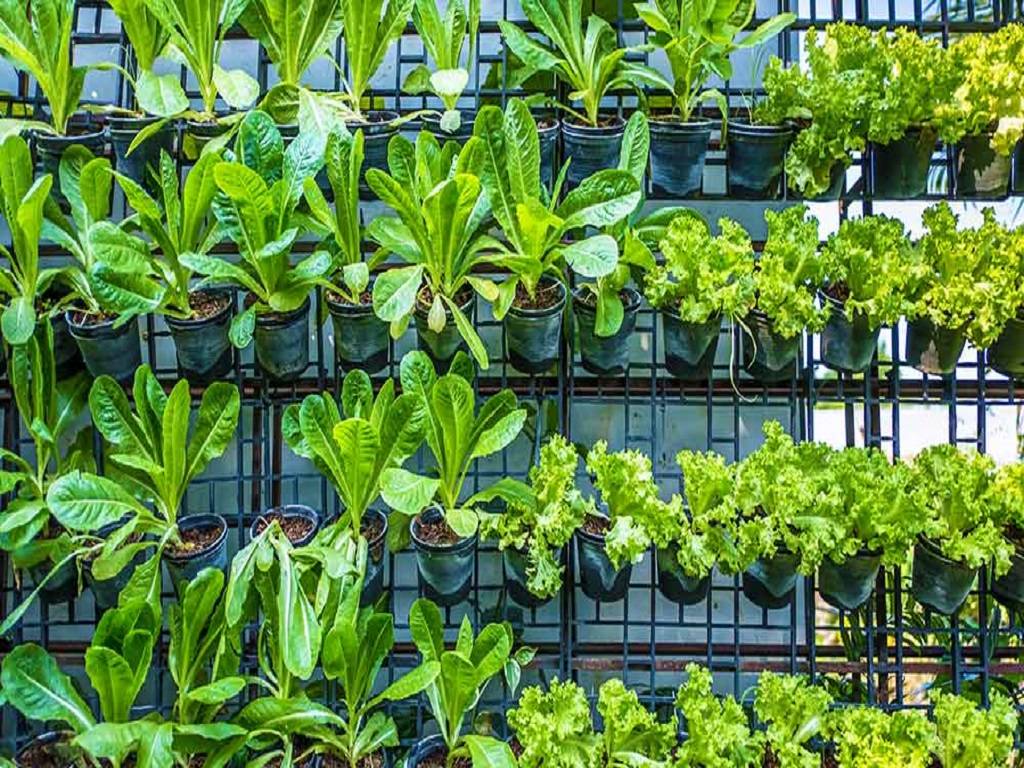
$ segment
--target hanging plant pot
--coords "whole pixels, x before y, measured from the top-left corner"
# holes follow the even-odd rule
[[[94,315],[78,310],[68,310],[65,316],[70,333],[77,343],[86,367],[92,376],[109,375],[121,382],[131,379],[141,363],[141,349],[138,322],[133,318],[115,327],[116,318]]]
[[[678,562],[676,551],[671,549],[658,549],[656,555],[658,574],[658,586],[661,593],[669,600],[680,605],[692,605],[702,602],[710,592],[710,574],[700,578],[695,578],[687,575]]]
[[[605,537],[610,525],[607,517],[588,515],[583,524],[575,533],[580,577],[580,586],[584,595],[593,600],[603,602],[616,602],[623,599],[628,591],[633,565],[627,564],[618,569],[613,566],[607,554],[605,546]]]
[[[476,534],[467,538],[460,538],[448,526],[440,509],[432,506],[415,518],[411,526],[411,535],[416,551],[420,586],[424,595],[442,607],[458,604],[468,597],[471,588],[475,552],[478,538]]]
[[[90,560],[84,560],[82,569],[85,580],[93,594],[96,607],[101,612],[117,606],[120,593],[128,584],[136,568],[145,562],[148,557],[152,555],[152,550],[140,550],[133,558],[116,576],[108,579],[98,579],[93,575]],[[104,540],[125,524],[124,519],[99,528],[96,535]],[[129,538],[126,543],[132,543],[141,540],[141,536],[137,534]]]
[[[1008,572],[991,580],[991,591],[996,600],[1011,610],[1019,611],[1024,609],[1024,553],[1019,547],[1015,547],[1014,553],[1011,559],[1011,566]]]
[[[177,525],[183,545],[177,548],[168,547],[163,554],[163,559],[172,582],[176,596],[180,602],[186,585],[205,568],[212,567],[217,568],[226,573],[228,564],[227,547],[227,524],[222,516],[214,514],[190,514],[179,519]]]
[[[233,307],[232,295],[227,291],[203,290],[189,293],[189,301],[194,317],[187,319],[164,316],[175,346],[178,367],[182,376],[194,384],[207,384],[228,374],[233,368],[233,351],[228,335]]]
[[[573,118],[567,118],[561,122],[561,129],[563,152],[563,161],[571,160],[566,178],[566,184],[568,188],[576,187],[585,179],[600,170],[614,168],[618,165],[625,128],[625,120],[615,115],[601,117],[598,126],[592,126],[581,123]]]
[[[304,372],[309,363],[309,326],[310,300],[308,296],[300,307],[292,311],[283,313],[273,312],[257,314],[253,338],[256,359],[261,369],[273,381],[286,382],[295,380]]]
[[[936,147],[937,133],[932,129],[913,128],[907,131],[904,136],[885,145],[875,144],[871,145],[870,158],[875,198],[898,200],[915,198],[925,194],[931,159]]]
[[[364,119],[345,122],[348,130],[353,133],[357,130],[362,130],[364,139],[364,158],[362,172],[360,179],[360,192],[365,195],[373,195],[365,180],[365,172],[371,168],[388,172],[387,150],[389,141],[400,132],[397,123],[400,115],[393,111],[382,110],[368,112],[363,115]]]
[[[445,765],[447,750],[443,737],[437,733],[420,740],[413,744],[406,756],[403,768],[419,768],[419,766],[428,764]]]
[[[309,506],[298,504],[291,504],[272,508],[261,514],[251,525],[249,531],[249,540],[256,539],[273,521],[277,521],[292,546],[298,548],[306,545],[313,539],[320,527],[320,514]]]
[[[79,348],[69,329],[65,313],[60,312],[50,317],[53,335],[55,372],[58,380],[67,378],[81,370],[83,363]]]
[[[1009,187],[1011,164],[1011,156],[998,154],[991,146],[992,132],[963,137],[954,148],[954,192],[956,196],[985,199],[1006,197]]]
[[[914,547],[911,590],[915,599],[924,606],[943,615],[951,615],[958,611],[966,599],[975,581],[976,570],[946,558],[932,541],[921,537]]]
[[[375,603],[383,592],[384,567],[386,560],[386,537],[388,529],[388,518],[381,510],[368,509],[361,522],[361,536],[367,540],[368,546],[368,554],[360,603],[364,607]]]
[[[1019,378],[1024,377],[1024,318],[1019,311],[1017,317],[1009,320],[1000,335],[988,350],[988,362],[991,367],[998,372],[1009,377]]]
[[[845,191],[846,170],[850,163],[847,161],[837,161],[830,170],[830,177],[829,186],[820,194],[803,198],[809,201],[818,202],[826,202],[837,201],[841,198]],[[800,195],[796,194],[793,199],[800,199]]]
[[[521,284],[517,288],[516,297],[503,322],[510,363],[519,371],[529,374],[540,374],[552,368],[560,358],[563,317],[567,294],[564,284],[552,278],[543,278],[538,287],[536,297],[532,300]]]
[[[560,134],[560,121],[554,116],[546,115],[537,118],[537,126],[540,149],[540,169],[541,183],[547,189],[551,191],[556,174],[556,150],[558,138]]]
[[[101,128],[97,129],[97,125],[71,125],[68,134],[62,136],[39,132],[34,134],[34,141],[37,164],[43,174],[52,174],[54,182],[50,193],[62,207],[67,210],[67,200],[60,191],[59,176],[60,161],[67,149],[73,146],[82,146],[89,150],[96,157],[102,156],[106,148],[106,132]]]
[[[74,560],[64,563],[40,591],[40,599],[47,604],[65,603],[75,599],[78,594],[78,575]],[[33,583],[38,586],[57,563],[47,559],[26,569]]]
[[[109,118],[110,139],[114,155],[115,169],[142,186],[153,195],[157,195],[160,189],[159,178],[159,171],[161,152],[165,150],[173,159],[176,128],[173,122],[167,122],[158,132],[147,139],[128,155],[128,150],[141,130],[160,119],[156,117],[113,117]]]
[[[429,289],[425,285],[420,291],[414,312],[417,333],[418,347],[427,353],[434,364],[445,368],[459,350],[466,350],[467,346],[456,325],[451,311],[445,307],[445,327],[439,334],[429,328],[428,315],[433,299]],[[467,319],[472,323],[476,302],[476,293],[468,286],[463,288],[455,300],[460,310]]]
[[[744,368],[756,380],[766,383],[772,383],[790,379],[798,374],[797,361],[802,335],[798,334],[790,338],[785,338],[775,333],[771,319],[760,310],[754,309],[746,316],[744,323],[754,339],[749,338],[745,332],[741,332]]]
[[[715,315],[703,323],[683,322],[676,312],[664,310],[660,313],[662,318],[666,368],[674,377],[684,380],[703,380],[708,378],[712,373],[720,335],[722,319],[720,315]]]
[[[362,293],[360,305],[353,305],[331,291],[326,291],[324,296],[332,322],[336,359],[342,370],[346,372],[358,368],[370,374],[380,371],[389,363],[390,339],[388,325],[377,317],[373,310],[370,286]]]
[[[779,196],[785,157],[793,137],[792,125],[760,125],[741,120],[733,120],[728,123],[726,150],[727,164],[727,188],[729,197],[748,199],[773,199]]]
[[[656,194],[673,197],[687,197],[701,194],[706,155],[713,124],[711,120],[700,118],[686,122],[667,116],[650,119],[650,162],[652,187]]]
[[[635,327],[637,314],[641,303],[641,296],[635,289],[627,287],[620,292],[620,297],[624,306],[624,315],[621,326],[615,334],[606,337],[598,336],[595,331],[596,317],[596,298],[592,291],[580,287],[573,292],[573,306],[578,332],[578,340],[582,366],[585,370],[596,375],[623,375],[629,366],[629,342]]]
[[[1017,194],[1024,193],[1024,140],[1017,143],[1011,156],[1012,164],[1012,193]]]
[[[965,345],[965,336],[961,329],[938,328],[926,315],[907,322],[906,357],[907,363],[925,374],[947,376],[954,372]]]
[[[552,597],[538,597],[531,592],[528,587],[527,567],[528,563],[526,551],[509,547],[503,550],[502,555],[503,559],[505,592],[518,604],[526,608],[535,608],[551,602]],[[564,550],[559,553],[560,561],[564,558]]]
[[[456,141],[460,146],[465,144],[473,134],[476,112],[463,110],[461,114],[461,123],[458,129],[452,132],[444,130],[441,126],[441,114],[426,114],[421,117],[421,121],[423,128],[433,135],[443,147],[446,141]]]
[[[794,597],[799,559],[795,554],[784,550],[779,550],[773,557],[759,559],[744,572],[742,578],[742,588],[745,596],[757,606],[767,609],[777,609],[787,606]]]
[[[83,750],[72,743],[75,737],[75,732],[66,730],[47,732],[35,737],[18,751],[15,758],[15,766],[27,768],[84,768],[94,764],[86,756]]]
[[[845,313],[845,303],[834,298],[824,291],[819,291],[819,299],[823,307],[829,307],[828,321],[820,334],[822,362],[832,369],[852,373],[861,372],[869,367],[876,351],[881,328],[871,329],[865,316],[861,313],[855,313],[853,320],[849,320]]]
[[[228,132],[232,126],[224,122],[216,120],[202,121],[186,120],[182,143],[182,153],[188,160],[196,160],[210,141]]]
[[[840,565],[825,557],[818,570],[818,585],[821,596],[828,603],[834,607],[849,611],[855,610],[864,604],[871,595],[880,568],[881,553],[862,551],[848,558]]]

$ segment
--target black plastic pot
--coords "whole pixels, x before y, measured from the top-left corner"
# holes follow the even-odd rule
[[[265,529],[267,517],[278,517],[283,519],[300,518],[310,521],[312,526],[309,532],[297,540],[290,540],[293,547],[301,547],[307,545],[314,537],[319,529],[321,520],[319,513],[310,507],[302,504],[289,504],[269,509],[261,515],[250,525],[249,534],[250,540],[254,539]]]
[[[928,175],[932,156],[935,150],[937,135],[933,129],[908,129],[904,136],[884,145],[875,144],[871,146],[870,156],[874,193],[875,198],[899,200],[919,197],[926,192]]]
[[[186,556],[181,556],[165,550],[163,558],[177,598],[181,600],[185,588],[204,568],[215,567],[226,573],[228,564],[227,541],[227,525],[225,520],[220,514],[188,514],[177,521],[179,532],[205,528],[216,527],[220,532],[218,538],[209,546],[202,550]]]
[[[828,188],[824,191],[817,195],[805,198],[810,201],[821,202],[837,201],[841,198],[845,190],[845,186],[846,172],[848,165],[838,160],[833,166],[830,172],[830,182]],[[798,198],[798,194],[793,197]]]
[[[790,338],[784,338],[775,333],[770,318],[761,311],[754,309],[746,316],[744,323],[753,337],[753,342],[745,332],[741,333],[744,367],[751,376],[761,382],[771,383],[789,379],[797,374],[797,360],[801,342],[802,333]]]
[[[506,593],[518,604],[527,608],[535,608],[551,602],[551,597],[537,597],[527,588],[527,553],[513,548],[506,548],[502,553],[504,569],[504,581]]]
[[[418,537],[418,528],[421,520],[432,522],[443,517],[441,510],[435,507],[425,511],[412,521],[411,534],[416,553],[420,586],[424,595],[440,606],[450,606],[458,604],[467,598],[471,589],[475,551],[478,538],[476,534],[450,545],[437,545],[424,541]]]
[[[87,561],[83,563],[83,575],[93,594],[96,607],[101,612],[117,606],[120,593],[127,585],[136,568],[152,555],[152,550],[140,550],[135,556],[117,575],[109,579],[96,579],[92,572],[91,563]],[[97,532],[97,537],[105,539],[126,523],[125,519],[101,527]]]
[[[907,322],[906,355],[906,362],[921,372],[931,375],[949,375],[954,372],[965,345],[965,337],[961,329],[953,330],[936,327],[929,317],[924,316]]]
[[[1024,377],[1024,320],[1019,316],[1009,320],[997,339],[988,349],[988,363],[996,371],[1006,376],[1019,378]]]
[[[1018,547],[1011,558],[1011,566],[1009,571],[1001,576],[993,578],[991,582],[991,591],[996,600],[1008,608],[1018,611],[1024,609],[1024,554]]]
[[[650,131],[650,161],[652,186],[656,194],[674,197],[688,197],[701,194],[706,155],[713,125],[712,121],[700,118],[686,122],[669,118],[653,119],[649,121]]]
[[[779,196],[785,157],[793,136],[793,128],[789,125],[759,125],[735,119],[728,124],[726,149],[727,165],[727,188],[729,197],[748,199],[773,199]]]
[[[710,588],[710,574],[698,579],[688,576],[679,565],[676,552],[670,549],[658,549],[656,555],[658,575],[658,586],[661,593],[669,600],[680,605],[694,605],[704,600],[708,595]]]
[[[706,380],[712,373],[720,335],[722,319],[720,315],[715,315],[703,323],[683,322],[677,313],[665,310],[660,313],[662,317],[666,368],[674,377],[684,380]]]
[[[458,129],[452,133],[441,129],[441,114],[427,114],[420,117],[423,128],[433,135],[442,145],[448,141],[455,141],[462,146],[473,134],[475,118],[475,111],[461,110],[461,123]]]
[[[161,152],[165,151],[173,158],[176,129],[173,122],[167,122],[158,132],[147,139],[128,155],[128,150],[140,131],[161,118],[146,116],[148,117],[109,117],[110,140],[113,150],[116,170],[138,183],[153,194],[161,188],[158,181]]]
[[[95,125],[88,128],[65,136],[43,133],[35,133],[34,140],[36,157],[38,165],[43,174],[52,174],[54,179],[51,193],[62,206],[66,206],[66,200],[60,191],[59,176],[60,161],[66,150],[73,146],[83,146],[95,156],[103,156],[106,145],[106,132],[102,129],[97,129]]]
[[[79,347],[69,330],[65,314],[61,312],[49,317],[53,333],[55,373],[58,379],[67,378],[81,370],[83,363]]]
[[[965,137],[954,147],[954,192],[956,196],[985,199],[1003,197],[1007,195],[1009,187],[1011,164],[1011,156],[998,154],[991,146],[992,133],[985,133]]]
[[[391,139],[398,134],[399,129],[396,123],[400,116],[396,111],[371,111],[365,114],[363,120],[347,121],[346,126],[351,133],[362,129],[364,140],[363,152],[364,150],[363,173],[361,177],[360,188],[361,192],[366,193],[370,191],[364,180],[366,171],[372,167],[385,172],[389,171],[388,160],[388,145]]]
[[[551,115],[537,118],[537,123],[540,151],[540,170],[541,182],[547,190],[551,190],[556,174],[556,153],[557,141],[560,134],[560,121]]]
[[[22,747],[15,756],[15,765],[21,768],[34,768],[38,763],[28,761],[28,756],[41,747],[47,748],[46,755],[50,760],[47,765],[55,765],[61,768],[86,768],[93,763],[86,758],[84,751],[80,748],[72,745],[75,735],[73,731],[50,731],[42,734],[34,738]]]
[[[557,289],[558,299],[554,305],[541,309],[529,309],[512,306],[503,320],[510,364],[519,371],[530,374],[539,374],[549,370],[560,358],[563,317],[567,293],[564,283],[546,277],[540,284],[538,291]]]
[[[366,606],[375,603],[383,591],[384,566],[386,561],[386,537],[388,529],[388,519],[386,514],[379,510],[370,509],[365,512],[364,523],[367,519],[372,518],[380,520],[383,524],[378,533],[368,541],[368,555],[361,597],[361,605]]]
[[[165,320],[175,345],[178,366],[182,376],[194,384],[206,384],[223,377],[233,369],[233,349],[228,337],[228,332],[233,311],[233,299],[227,291],[205,291],[220,295],[228,299],[223,308],[212,316],[195,319],[180,319],[165,315]]]
[[[434,734],[418,741],[412,746],[406,756],[404,764],[404,768],[416,768],[428,758],[445,749],[445,743],[442,736],[438,734]]]
[[[324,295],[326,304],[332,320],[333,334],[337,362],[343,371],[361,369],[370,374],[380,371],[387,365],[389,359],[390,341],[388,325],[375,315],[372,304],[353,305],[328,291]]]
[[[772,557],[767,559],[759,559],[744,572],[742,578],[742,588],[746,597],[757,606],[767,609],[777,609],[787,606],[794,597],[799,558],[791,552],[780,550]]]
[[[978,571],[944,557],[934,543],[924,538],[919,538],[914,548],[911,591],[917,601],[928,608],[944,615],[952,615],[963,605],[975,581]]]
[[[1024,193],[1024,141],[1017,142],[1017,144],[1011,156],[1012,162],[1012,176],[1011,191],[1015,194],[1019,194]]]
[[[253,337],[256,359],[261,369],[272,380],[282,382],[295,380],[305,371],[309,362],[309,316],[311,303],[308,297],[300,307],[288,313],[257,314]]]
[[[605,546],[605,536],[592,533],[580,528],[575,532],[580,578],[580,586],[584,595],[593,600],[603,602],[616,602],[623,599],[628,591],[633,566],[628,563],[619,569],[615,568],[608,557]]]
[[[122,382],[130,380],[141,363],[141,351],[138,321],[134,318],[115,328],[113,319],[93,324],[79,324],[75,322],[75,311],[68,311],[65,315],[70,334],[76,341],[87,369],[92,376],[108,375]]]
[[[588,290],[578,287],[573,294],[573,308],[578,330],[578,340],[582,366],[585,370],[596,375],[623,375],[629,364],[629,341],[635,327],[637,315],[641,301],[640,293],[631,288],[622,289],[628,300],[624,308],[624,316],[619,331],[608,337],[598,336],[595,331],[596,317],[596,306],[587,302]]]
[[[852,321],[846,317],[845,304],[819,291],[819,299],[823,307],[829,307],[829,316],[825,326],[820,335],[822,363],[833,369],[846,372],[861,372],[869,367],[875,354],[881,328],[871,329],[863,313],[856,313]]]
[[[186,158],[193,160],[197,159],[206,145],[212,140],[226,133],[231,126],[221,121],[198,121],[188,120],[185,124],[183,139],[183,153]]]
[[[446,367],[459,350],[467,349],[466,343],[459,332],[449,309],[445,309],[445,327],[440,333],[430,330],[428,322],[429,306],[425,307],[417,300],[414,312],[414,317],[417,333],[418,348],[426,352],[436,366]],[[466,297],[458,306],[469,321],[473,321],[477,293],[468,290]]]
[[[849,611],[857,609],[867,601],[871,594],[880,568],[881,553],[859,552],[838,565],[827,557],[820,565],[818,571],[818,585],[821,596],[828,603],[834,607]]]
[[[600,170],[617,167],[619,160],[625,127],[625,122],[619,116],[608,116],[600,126],[588,126],[571,119],[561,121],[561,132],[563,144],[563,160],[571,160],[566,178],[566,184],[568,188],[576,186],[586,178]]]
[[[74,561],[65,562],[40,591],[40,597],[45,603],[52,604],[68,602],[75,599],[78,594],[78,578],[77,571]],[[48,559],[26,569],[33,583],[38,586],[56,564]]]

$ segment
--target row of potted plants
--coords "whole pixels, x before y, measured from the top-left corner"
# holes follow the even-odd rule
[[[994,692],[988,708],[980,708],[968,698],[936,690],[932,693],[933,719],[920,710],[887,711],[866,705],[829,709],[833,701],[828,691],[799,676],[762,672],[757,683],[752,704],[731,695],[720,698],[713,693],[711,670],[691,663],[676,694],[674,712],[664,723],[640,703],[636,692],[614,677],[599,686],[596,708],[604,727],[595,726],[586,692],[575,682],[553,680],[546,690],[537,686],[524,688],[516,707],[507,714],[519,768],[619,765],[641,763],[654,766],[673,765],[683,768],[751,768],[755,766],[789,768],[849,768],[872,765],[898,765],[910,768],[980,768],[1006,765],[1012,753],[1019,719],[1008,697]],[[751,727],[751,708],[761,728]]]

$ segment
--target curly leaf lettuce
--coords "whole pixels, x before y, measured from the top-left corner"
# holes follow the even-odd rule
[[[555,677],[546,691],[536,686],[524,688],[517,707],[509,710],[507,717],[509,726],[522,750],[518,758],[519,768],[599,768],[600,762],[599,737],[593,729],[590,705],[585,693],[574,681],[561,682]]]
[[[783,338],[791,338],[805,331],[816,332],[822,329],[827,318],[825,312],[817,306],[815,293],[825,278],[825,266],[818,249],[818,219],[807,214],[806,206],[794,206],[779,212],[766,210],[765,217],[768,228],[768,236],[754,276],[758,308],[770,318],[775,332]]]
[[[755,765],[760,753],[759,743],[753,734],[742,706],[731,696],[719,699],[712,691],[712,675],[708,669],[696,664],[689,664],[686,669],[687,680],[678,690],[675,703],[684,716],[687,736],[676,752],[675,768],[746,768]]]
[[[765,671],[759,678],[755,698],[754,709],[758,719],[766,724],[766,729],[758,734],[762,744],[774,753],[779,768],[819,768],[821,757],[806,746],[808,742],[820,732],[832,698],[825,689],[812,686],[807,679],[799,676],[781,675]]]

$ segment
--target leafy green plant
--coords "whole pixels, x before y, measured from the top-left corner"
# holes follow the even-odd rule
[[[407,76],[402,87],[403,91],[415,95],[431,92],[443,102],[444,110],[440,122],[441,130],[450,133],[456,132],[461,125],[461,115],[456,104],[469,82],[470,74],[468,69],[474,62],[474,53],[480,20],[481,0],[469,0],[468,6],[463,0],[452,0],[448,3],[443,19],[435,0],[415,0],[412,9],[413,22],[435,68],[433,72],[424,64],[418,65]],[[468,37],[467,65],[463,67],[461,62],[463,47]]]
[[[781,675],[770,672],[760,674],[755,697],[754,710],[759,720],[766,724],[766,730],[757,734],[767,755],[769,751],[775,758],[775,763],[782,768],[819,768],[821,757],[808,748],[808,741],[821,732],[832,698],[825,689],[811,685],[807,679],[799,676]]]
[[[401,35],[405,28],[414,4],[415,0],[341,0],[344,35],[349,74],[345,81],[346,93],[350,109],[359,115],[364,108],[364,99],[374,75],[382,63],[389,48]]]
[[[402,136],[391,138],[388,154],[389,174],[373,167],[366,172],[366,181],[380,199],[396,213],[395,217],[378,216],[371,222],[367,233],[381,248],[402,258],[409,266],[390,269],[378,277],[373,287],[373,306],[378,318],[390,323],[394,339],[402,334],[418,304],[429,306],[428,326],[437,333],[445,330],[448,312],[481,368],[488,368],[488,355],[478,334],[458,305],[466,291],[475,291],[487,301],[495,301],[499,292],[493,280],[473,275],[474,267],[486,260],[482,251],[497,244],[487,233],[490,205],[479,178],[479,141],[474,137],[460,150],[456,142],[447,142],[443,150],[435,137],[424,131],[418,135],[415,146]]]
[[[487,624],[475,638],[468,616],[464,616],[454,649],[445,649],[441,612],[435,604],[420,597],[410,608],[409,622],[412,639],[421,655],[423,665],[436,665],[437,675],[425,688],[426,697],[447,751],[446,760],[449,767],[460,756],[469,757],[477,768],[488,766],[515,767],[515,759],[508,744],[490,736],[461,733],[467,716],[475,711],[489,682],[502,672],[513,694],[518,684],[521,666],[529,663],[533,655],[532,649],[523,648],[513,651],[513,634],[510,624]]]
[[[1018,543],[1024,530],[1024,463],[1015,462],[998,468],[991,482],[988,497],[996,520],[1002,528],[1006,536]]]
[[[301,404],[290,404],[282,416],[282,432],[289,446],[296,455],[309,459],[332,484],[344,508],[343,525],[354,538],[359,535],[363,518],[370,507],[380,496],[385,473],[391,468],[399,467],[416,452],[424,437],[425,416],[422,398],[411,391],[395,396],[394,380],[388,378],[375,398],[369,376],[361,370],[353,370],[346,375],[342,386],[340,410],[332,394],[308,395]]]
[[[171,72],[161,75],[154,74],[155,61],[165,52],[170,39],[170,30],[166,28],[148,4],[148,0],[109,0],[109,4],[121,22],[122,29],[130,44],[133,58],[126,73],[134,88],[136,105],[139,110],[146,111],[143,105],[160,110],[157,114],[163,115],[184,112],[189,108],[189,101],[181,85],[179,73]]]
[[[717,562],[727,573],[736,573],[742,570],[734,540],[730,535],[737,523],[737,511],[733,497],[737,465],[726,465],[724,457],[716,453],[684,450],[677,453],[676,460],[682,471],[688,514],[678,511],[674,500],[670,504],[673,514],[663,516],[658,525],[655,543],[662,547],[671,545],[675,551],[677,560],[687,575],[696,578],[706,576]]]
[[[796,20],[796,13],[783,13],[765,21],[739,41],[735,38],[753,19],[757,4],[751,0],[650,0],[634,4],[637,13],[654,33],[651,41],[667,55],[673,78],[672,90],[674,107],[683,122],[688,122],[694,110],[704,101],[716,100],[724,119],[729,110],[726,96],[717,89],[706,89],[707,83],[714,75],[728,81],[732,75],[731,55],[734,51],[755,48],[775,37]]]
[[[838,231],[829,238],[821,253],[826,282],[824,292],[843,303],[845,317],[851,321],[857,316],[864,318],[870,330],[894,324],[912,307],[913,292],[920,281],[923,269],[900,220],[878,215],[842,221]]]
[[[606,95],[618,89],[627,88],[635,90],[642,96],[641,86],[646,85],[671,91],[672,87],[658,71],[649,66],[625,59],[632,49],[619,47],[616,33],[610,24],[598,15],[590,15],[584,24],[582,0],[523,0],[522,5],[525,15],[550,41],[550,47],[530,37],[514,22],[502,20],[499,24],[504,42],[522,65],[517,71],[509,73],[508,78],[512,86],[519,84],[538,72],[552,72],[569,87],[571,101],[583,102],[580,111],[569,105],[559,104],[561,108],[585,125],[597,126],[600,120],[600,104]]]
[[[508,710],[507,717],[509,726],[522,751],[517,758],[520,768],[598,768],[600,738],[593,728],[590,704],[583,689],[571,679],[561,682],[555,677],[545,690],[538,686],[531,686],[524,689],[515,708]]]
[[[235,149],[236,160],[219,162],[213,167],[213,176],[221,195],[216,198],[214,209],[223,234],[237,245],[240,257],[238,265],[213,255],[194,253],[179,256],[180,264],[205,277],[200,286],[230,283],[249,291],[250,299],[245,310],[232,318],[228,336],[236,347],[243,348],[251,341],[257,314],[291,312],[303,306],[314,286],[325,283],[334,261],[326,251],[317,251],[293,265],[290,254],[296,240],[311,222],[299,208],[305,181],[315,176],[323,164],[325,138],[319,132],[303,131],[285,148],[280,132],[268,114],[257,110],[247,114],[240,124]]]
[[[938,742],[936,753],[943,768],[973,768],[982,766],[995,768],[1006,764],[1010,756],[1018,723],[1018,716],[1010,700],[999,692],[991,692],[988,710],[980,709],[968,698],[936,690],[930,694],[934,707],[933,711]]]
[[[686,668],[687,681],[681,685],[676,695],[675,706],[683,715],[685,721],[686,739],[679,747],[675,764],[679,768],[747,768],[756,764],[762,750],[750,727],[742,706],[731,696],[720,699],[714,695],[712,688],[712,674],[707,668],[696,664],[688,664]]]
[[[518,436],[526,420],[526,409],[520,408],[513,390],[505,389],[489,397],[477,410],[470,375],[464,369],[472,367],[464,355],[457,356],[448,374],[438,377],[426,353],[415,351],[405,354],[400,367],[402,390],[419,399],[425,414],[425,440],[435,463],[433,470],[436,476],[418,475],[400,467],[386,468],[381,476],[381,494],[387,504],[403,518],[389,526],[389,540],[395,551],[404,547],[410,520],[432,504],[437,504],[450,528],[461,537],[473,536],[478,526],[478,505],[498,497],[517,504],[523,497],[522,484],[504,479],[462,501],[462,490],[475,460],[500,452]]]
[[[725,217],[719,220],[720,235],[712,236],[705,222],[697,216],[677,216],[670,223],[659,245],[665,262],[647,272],[644,279],[644,293],[651,305],[659,310],[677,313],[684,322],[703,323],[716,316],[724,316],[733,320],[742,318],[754,304],[754,255],[749,235],[738,223]]]
[[[499,514],[480,513],[480,526],[483,539],[495,539],[500,550],[511,548],[525,553],[527,560],[527,589],[537,597],[548,598],[558,594],[562,587],[563,575],[560,553],[575,531],[583,522],[586,504],[575,482],[575,473],[580,461],[576,449],[565,437],[555,434],[541,447],[539,462],[529,470],[529,488],[524,490],[523,499],[509,504],[504,512]]]
[[[660,723],[656,715],[640,704],[636,690],[628,689],[620,678],[612,678],[603,683],[598,693],[597,709],[604,726],[601,736],[603,751],[603,761],[606,768],[615,768],[634,765],[638,762],[656,764],[668,761],[677,745],[677,720],[674,713],[668,722]]]
[[[622,170],[605,170],[594,174],[568,193],[562,203],[558,203],[565,167],[560,175],[553,194],[549,195],[540,180],[540,149],[535,121],[525,101],[512,99],[503,113],[497,106],[489,105],[481,109],[474,122],[474,135],[480,139],[483,147],[480,177],[505,240],[494,262],[511,271],[511,276],[498,286],[498,297],[494,305],[495,317],[502,319],[516,298],[520,285],[533,300],[541,279],[546,275],[565,282],[565,265],[582,277],[597,279],[612,272],[618,260],[619,248],[615,238],[606,233],[597,233],[567,242],[573,232],[612,225],[632,212],[641,201],[640,185],[632,175]]]
[[[815,292],[825,278],[825,264],[818,249],[818,219],[807,215],[807,207],[800,205],[787,208],[780,212],[765,210],[768,235],[754,275],[755,288],[757,295],[757,308],[771,320],[773,332],[784,338],[791,338],[805,331],[816,332],[823,328],[827,317],[825,312],[817,306]]]
[[[825,718],[822,734],[833,742],[835,757],[839,765],[875,765],[894,764],[911,768],[929,768],[932,764],[932,754],[936,745],[934,725],[920,712],[903,710],[890,713],[869,706],[858,706],[834,710]]]

